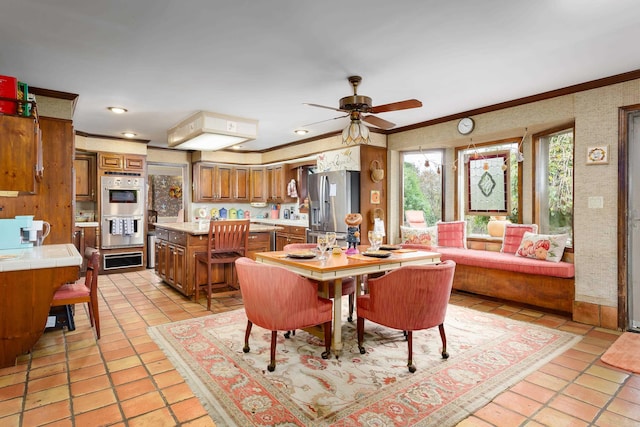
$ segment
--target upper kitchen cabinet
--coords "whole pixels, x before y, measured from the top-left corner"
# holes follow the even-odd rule
[[[0,142],[0,191],[16,191],[26,193],[36,193],[38,182],[43,178],[42,140],[38,122],[32,117],[25,117],[5,115],[0,115],[0,134],[2,138]]]
[[[85,153],[76,153],[74,161],[75,179],[75,197],[76,201],[96,201],[96,186],[97,182],[96,173],[96,155]]]
[[[101,171],[137,172],[138,173],[143,174],[145,170],[145,156],[132,154],[103,153],[99,153],[98,157],[99,167]]]
[[[288,164],[279,164],[279,165],[266,166],[266,178],[268,191],[267,193],[269,202],[275,202],[279,203],[284,202],[295,202],[295,198],[290,197],[287,191],[287,186],[291,179],[296,179],[295,171],[290,168]]]
[[[250,185],[249,184],[250,175],[248,167],[238,166],[226,164],[215,164],[204,162],[196,162],[193,167],[193,183],[194,189],[193,202],[224,202],[228,201],[237,202],[247,202],[249,198]]]
[[[265,167],[252,167],[250,170],[250,202],[254,203],[258,203],[267,202],[268,196],[268,187],[266,177],[266,171]]]

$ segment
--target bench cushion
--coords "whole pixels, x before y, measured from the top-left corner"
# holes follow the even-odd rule
[[[550,276],[564,278],[571,278],[575,276],[574,264],[566,262],[551,262],[530,258],[518,257],[512,254],[491,251],[456,248],[444,247],[439,246],[431,249],[441,254],[441,260],[452,260],[459,264],[496,269],[521,273]]]
[[[537,233],[538,229],[537,224],[506,224],[503,239],[503,243],[500,252],[515,254],[521,244],[523,236],[525,232]]]

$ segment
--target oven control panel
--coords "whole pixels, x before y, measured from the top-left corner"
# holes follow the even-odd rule
[[[135,177],[103,177],[103,185],[107,188],[141,188],[144,184],[144,179]]]

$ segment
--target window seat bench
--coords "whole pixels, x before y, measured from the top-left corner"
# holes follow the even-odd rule
[[[575,296],[575,270],[571,258],[573,254],[566,254],[563,261],[555,262],[533,259],[495,251],[419,245],[413,244],[401,244],[405,248],[419,248],[441,253],[441,260],[453,260],[457,264],[454,278],[453,289],[521,303],[566,313],[572,313]]]

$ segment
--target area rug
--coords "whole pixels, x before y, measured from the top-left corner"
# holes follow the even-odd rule
[[[601,359],[603,362],[615,367],[628,371],[636,373],[640,373],[640,360],[637,355],[640,354],[640,333],[625,332],[618,338],[606,352],[602,355]]]
[[[247,317],[243,309],[149,328],[149,333],[167,355],[219,426],[452,426],[492,400],[497,395],[576,343],[582,337],[461,307],[449,305],[445,324],[449,359],[442,359],[438,328],[414,333],[413,359],[418,371],[412,374],[407,369],[407,344],[402,333],[368,322],[364,325],[366,354],[361,355],[357,348],[355,325],[345,321],[343,332],[344,347],[339,358],[321,359],[322,341],[307,332],[298,331],[289,340],[279,333],[275,372],[267,372],[270,348],[270,332],[254,325],[250,340],[250,353],[242,352]]]

